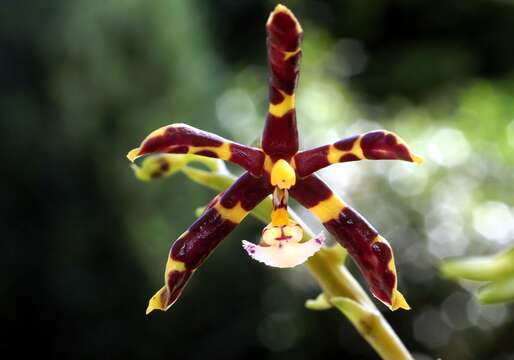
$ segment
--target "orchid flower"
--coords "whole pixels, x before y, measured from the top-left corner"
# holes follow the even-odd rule
[[[150,299],[147,314],[155,309],[166,310],[177,300],[192,275],[228,234],[262,201],[271,194],[273,201],[270,223],[263,229],[260,244],[243,241],[243,247],[251,257],[269,266],[292,267],[304,262],[321,248],[325,237],[321,234],[306,242],[302,242],[303,227],[288,217],[288,200],[290,196],[312,213],[348,252],[364,276],[373,295],[392,310],[410,308],[397,286],[397,277],[391,246],[364,218],[341,199],[315,172],[332,164],[360,160],[395,159],[418,163],[422,162],[396,134],[383,130],[374,131],[340,140],[335,143],[300,152],[295,109],[295,95],[302,52],[300,46],[304,32],[292,12],[283,5],[277,5],[266,23],[268,59],[271,76],[269,88],[269,107],[260,148],[242,145],[184,124],[173,124],[154,131],[145,138],[139,147],[130,151],[127,156],[130,161],[147,154],[192,154],[230,161],[246,170],[231,187],[214,198],[202,214],[172,245],[167,262],[164,277],[165,285]]]

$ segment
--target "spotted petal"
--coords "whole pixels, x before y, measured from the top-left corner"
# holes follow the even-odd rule
[[[211,133],[203,131],[188,125],[178,123],[162,127],[152,132],[145,138],[139,147],[132,150],[127,154],[128,160],[133,161],[142,155],[163,153],[174,154],[194,154],[213,158],[217,158],[237,164],[257,176],[261,174],[264,156],[261,150],[233,142]]]
[[[296,185],[291,191],[292,196],[318,218],[339,244],[346,249],[365,277],[374,296],[385,304],[392,310],[401,308],[406,309],[410,308],[403,296],[397,289],[397,275],[391,246],[362,216],[346,204],[316,175],[311,175],[306,178],[298,180]]]
[[[156,309],[166,311],[178,299],[187,283],[194,272],[207,258],[224,238],[245,218],[248,213],[268,195],[271,190],[267,184],[249,174],[245,173],[227,190],[213,200],[206,211],[173,244],[170,251],[164,275],[165,285],[150,299],[147,314]]]
[[[271,77],[269,87],[269,108],[262,138],[262,150],[275,161],[279,159],[289,159],[298,151],[299,145],[295,108],[295,93],[298,77],[302,52],[300,46],[303,36],[303,31],[298,21],[291,11],[282,5],[277,5],[271,14],[266,25],[267,38],[268,60]]]
[[[297,172],[300,177],[305,177],[316,171],[335,163],[363,160],[401,160],[411,162],[418,164],[422,163],[422,158],[411,151],[410,147],[395,133],[384,130],[375,130],[361,135],[349,137],[338,141],[332,144],[319,147],[297,153],[294,158]]]

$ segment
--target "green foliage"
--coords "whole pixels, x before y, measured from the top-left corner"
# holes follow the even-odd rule
[[[449,278],[456,279],[470,280],[479,282],[486,283],[478,292],[477,297],[480,303],[485,304],[514,302],[514,248],[511,249],[492,256],[475,257],[447,260],[442,263],[441,268],[442,273]]]

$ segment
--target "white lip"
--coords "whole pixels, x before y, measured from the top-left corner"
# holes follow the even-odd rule
[[[276,245],[268,246],[262,246],[243,240],[243,247],[252,258],[269,266],[281,268],[290,268],[303,263],[310,257],[320,250],[323,244],[325,239],[324,235],[321,233],[314,238],[308,241],[302,243],[298,243],[285,240]]]

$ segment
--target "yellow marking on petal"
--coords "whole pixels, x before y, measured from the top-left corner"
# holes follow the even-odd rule
[[[329,146],[327,157],[328,163],[332,164],[340,162],[341,157],[348,154],[352,154],[360,159],[365,159],[365,158],[360,142],[362,137],[358,137],[353,144],[351,150],[341,150],[336,148],[333,144]]]
[[[342,200],[336,195],[332,194],[329,198],[320,202],[316,205],[308,209],[323,223],[338,218],[340,213],[346,206]]]
[[[345,154],[345,152],[336,148],[334,145],[330,145],[328,152],[327,159],[330,164],[338,163],[340,158]]]
[[[237,224],[248,214],[248,211],[247,211],[241,206],[241,202],[239,202],[232,208],[227,208],[223,206],[222,206],[219,201],[214,207],[222,217],[223,218]]]
[[[294,170],[288,162],[280,158],[273,166],[271,172],[271,185],[276,186],[280,189],[288,189],[295,185],[296,181],[296,175]]]
[[[228,160],[231,158],[231,154],[230,143],[226,142],[223,142],[221,146],[189,146],[188,149],[188,153],[193,154],[203,151],[209,151],[214,152],[219,159],[224,160]]]
[[[298,21],[292,12],[285,6],[281,4],[278,4],[272,12],[269,17],[267,21],[267,26],[271,25],[272,22],[275,15],[281,12],[285,13],[288,15],[295,21],[297,33],[299,33],[303,32],[303,31]]]
[[[134,149],[133,149],[128,152],[127,157],[129,161],[134,162],[134,161],[138,156],[140,150],[139,147]]]
[[[389,270],[391,270],[396,276],[396,268],[395,264],[394,257],[393,253],[391,251],[391,258],[388,265]],[[392,249],[389,243],[386,239],[379,235],[376,236],[377,241],[385,243],[389,247]],[[395,283],[395,288],[396,286],[396,281]]]
[[[164,135],[168,128],[174,125],[168,125],[157,129],[153,131],[147,136],[143,142],[147,141],[148,139]]]
[[[365,158],[361,145],[361,137],[360,135],[354,143],[351,150],[348,152],[354,155],[360,159],[365,159]]]
[[[274,226],[284,226],[288,224],[289,222],[288,212],[286,208],[280,208],[273,211],[272,212],[271,219],[272,217],[271,224]]]
[[[399,309],[410,310],[411,308],[405,299],[403,295],[399,291],[395,289],[393,293],[392,302],[390,308],[393,312],[394,311]]]
[[[300,52],[301,50],[301,48],[297,48],[296,50],[292,51],[283,51],[284,55],[284,59],[282,60],[286,61],[290,58],[294,56]]]
[[[295,170],[295,173],[297,168],[296,163],[294,155],[291,159],[290,163],[291,167]]]
[[[388,265],[389,270],[394,273],[395,279],[394,286],[392,290],[391,300],[391,304],[386,304],[390,309],[390,310],[394,311],[401,308],[402,309],[409,310],[411,309],[401,292],[397,290],[397,275],[395,263],[394,256],[391,252],[391,259]],[[381,242],[385,243],[390,246],[387,240],[378,234],[372,243]]]
[[[265,155],[264,164],[263,166],[265,171],[271,174],[272,169],[273,167],[273,163],[270,157],[271,156]]]
[[[162,287],[160,290],[155,293],[149,301],[148,306],[146,310],[146,315],[150,314],[153,310],[158,310],[165,311],[170,307],[166,307],[163,303],[162,300],[162,296],[165,291],[166,291],[166,287]]]
[[[169,128],[174,128],[183,127],[192,128],[188,125],[183,123],[176,123],[168,125],[159,128],[153,131],[144,139],[143,143],[147,141],[148,139],[161,136],[164,135]]]
[[[377,242],[381,242],[382,239],[386,240],[379,235],[377,235],[372,239],[371,244],[373,244]]]
[[[222,160],[230,160],[231,156],[231,150],[230,143],[224,142],[219,146],[188,146],[188,151],[187,153],[191,154],[195,154],[199,152],[206,151],[210,151],[216,154],[216,158],[217,157]],[[140,148],[137,148],[130,150],[126,157],[132,162],[139,157]],[[151,135],[145,139],[143,143],[154,136]]]
[[[412,158],[414,163],[417,165],[418,165],[422,164],[424,160],[423,157],[420,156],[416,154],[412,153],[411,154],[411,158]]]
[[[232,156],[230,143],[226,142],[223,142],[222,146],[217,148],[216,152],[221,160],[229,160],[231,157]]]
[[[168,276],[169,273],[173,271],[182,272],[186,270],[186,266],[184,262],[170,258],[169,258],[166,265],[165,274],[165,281],[167,280]]]
[[[295,94],[289,95],[281,90],[278,90],[282,95],[285,98],[278,104],[274,104],[270,103],[269,106],[269,113],[276,117],[280,117],[284,116],[287,112],[295,108]]]

